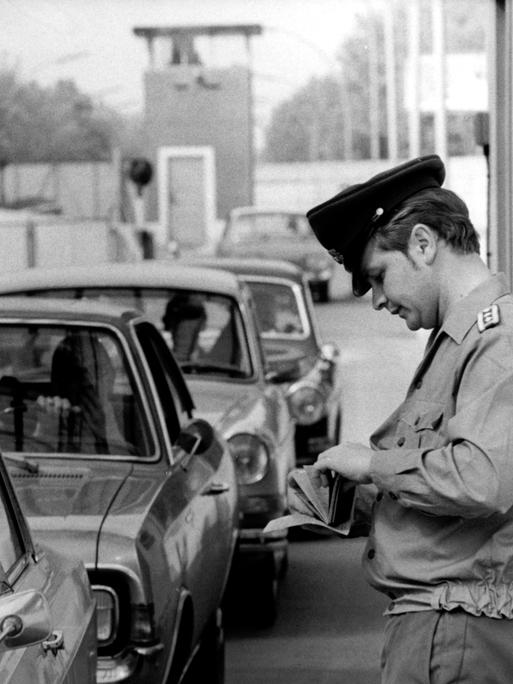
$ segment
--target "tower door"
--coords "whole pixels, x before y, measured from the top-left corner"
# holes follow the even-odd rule
[[[199,247],[207,242],[216,219],[215,202],[215,181],[214,152],[211,147],[164,147],[159,149],[159,221],[168,240],[176,240],[181,247]]]

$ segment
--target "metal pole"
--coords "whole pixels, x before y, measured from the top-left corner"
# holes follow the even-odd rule
[[[397,109],[396,74],[396,67],[394,43],[394,2],[383,8],[384,22],[385,58],[386,82],[387,122],[388,158],[395,161],[398,157]]]
[[[513,282],[513,239],[512,232],[513,212],[511,200],[513,193],[513,154],[512,150],[513,140],[512,132],[513,120],[513,68],[511,58],[511,52],[513,45],[513,6],[509,0],[495,0],[492,9],[492,23],[490,61],[490,87],[489,94],[490,108],[490,228],[488,238],[489,265],[493,271],[501,271],[505,273],[511,286]]]
[[[407,95],[409,103],[408,131],[409,151],[409,155],[412,159],[420,155],[420,54],[420,12],[418,0],[409,0],[408,7],[408,42],[409,62],[411,79],[407,82],[409,91]]]
[[[446,72],[444,15],[443,0],[432,0],[433,42],[434,78],[436,92],[435,101],[434,123],[435,151],[443,160],[448,160],[447,129],[446,104]]]
[[[248,149],[249,165],[248,173],[249,179],[249,184],[248,193],[250,206],[254,204],[255,189],[254,188],[255,162],[254,123],[254,109],[253,86],[253,59],[251,41],[251,36],[246,33],[246,48],[248,68],[247,76],[248,94],[248,127],[249,145]]]
[[[370,33],[368,47],[369,65],[368,63],[369,71],[368,77],[369,85],[369,124],[370,146],[370,159],[379,159],[380,154],[379,135],[379,93],[378,70],[377,47],[377,31],[373,22]]]

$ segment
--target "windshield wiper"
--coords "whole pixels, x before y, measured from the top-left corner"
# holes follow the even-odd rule
[[[21,468],[27,472],[34,474],[39,474],[39,464],[27,459],[22,456],[17,456],[2,454],[3,459]]]
[[[215,373],[228,375],[231,377],[245,377],[246,373],[237,366],[226,364],[219,364],[196,362],[185,362],[180,364],[182,371],[186,373],[197,374],[208,374]]]

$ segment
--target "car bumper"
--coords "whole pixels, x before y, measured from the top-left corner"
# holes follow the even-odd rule
[[[128,649],[123,653],[115,657],[99,657],[97,661],[97,683],[102,684],[122,682],[133,684],[143,684],[149,681],[153,681],[157,671],[156,662],[163,650],[163,647],[161,643],[148,647]]]
[[[253,556],[257,554],[268,553],[279,554],[287,547],[287,530],[264,535],[263,530],[269,521],[283,515],[287,512],[287,503],[285,495],[267,495],[265,496],[252,496],[243,498],[241,503],[242,513],[238,539],[238,556]]]
[[[254,530],[242,530],[239,539],[238,553],[235,555],[234,560],[233,570],[236,577],[245,577],[247,572],[252,568],[259,567],[262,562],[267,558],[272,558],[277,572],[281,568],[287,554],[288,543],[287,534],[287,530],[282,530],[263,535],[262,529]]]

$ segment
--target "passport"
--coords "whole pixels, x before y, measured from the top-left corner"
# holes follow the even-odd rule
[[[328,481],[327,486],[323,486],[317,473],[312,466],[305,466],[291,471],[289,475],[289,502],[292,512],[288,515],[283,516],[270,521],[264,529],[264,534],[296,526],[318,526],[337,534],[344,536],[349,534],[354,516],[356,484],[340,475],[329,472],[325,474]]]

